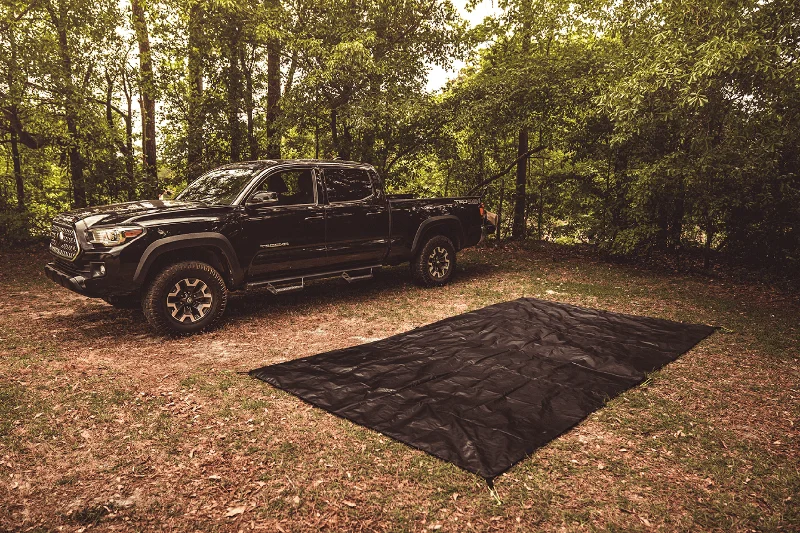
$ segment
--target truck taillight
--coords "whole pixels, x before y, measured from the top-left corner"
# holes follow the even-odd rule
[[[484,204],[481,202],[479,205],[479,210],[481,217],[484,217],[485,215],[485,211]]]

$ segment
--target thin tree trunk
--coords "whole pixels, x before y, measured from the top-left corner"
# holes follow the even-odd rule
[[[543,232],[544,210],[544,198],[545,188],[544,175],[542,175],[540,180],[539,187],[538,195],[537,224],[537,238],[539,241],[543,240]]]
[[[704,245],[704,252],[703,256],[704,264],[704,269],[707,270],[711,267],[711,249],[712,242],[714,235],[714,231],[710,216],[708,214],[706,217],[706,229],[705,227],[706,239]]]
[[[68,153],[69,157],[70,173],[73,191],[73,205],[78,208],[82,207],[86,207],[86,192],[83,171],[84,166],[82,157],[77,146],[78,132],[76,121],[72,112],[68,112],[66,117],[67,129],[71,143]]]
[[[369,99],[371,103],[367,118],[367,127],[362,138],[360,160],[377,166],[375,148],[376,130],[379,126],[376,119],[376,114],[374,110],[380,97],[380,86],[375,80],[371,80],[369,87]]]
[[[115,137],[115,128],[113,112],[113,99],[114,81],[108,70],[105,71],[106,89],[105,101],[106,113],[106,122],[109,130],[109,134]],[[119,179],[115,176],[109,180],[108,189],[109,194],[114,200],[118,199],[118,195],[120,188]]]
[[[496,236],[499,243],[502,239],[501,228],[503,209],[503,205],[505,193],[505,179],[500,184],[500,196],[499,200],[497,217]]]
[[[241,160],[242,142],[242,133],[239,115],[241,104],[242,83],[239,65],[240,31],[239,25],[235,21],[230,29],[231,38],[228,44],[227,100],[228,127],[230,140],[230,160],[234,162]]]
[[[203,12],[200,1],[192,2],[189,13],[188,68],[189,83],[187,149],[187,171],[189,183],[202,174],[203,166],[203,134],[204,122],[203,93],[202,38],[203,34],[202,25]]]
[[[133,24],[138,43],[141,80],[141,86],[142,144],[145,172],[148,178],[146,195],[153,197],[158,194],[157,159],[156,149],[155,82],[147,22],[142,0],[131,0]]]
[[[527,167],[529,158],[521,156],[528,151],[529,137],[527,126],[523,126],[519,131],[518,136],[517,164],[516,173],[514,203],[514,209],[512,229],[512,238],[520,240],[527,238],[527,226],[525,213],[526,203]],[[527,56],[530,46],[529,24],[525,22],[522,28],[522,40],[521,51],[523,56]]]
[[[25,211],[25,202],[24,185],[21,168],[21,157],[19,149],[19,135],[13,126],[10,129],[10,139],[13,171],[16,188],[17,209],[22,212]],[[7,74],[7,80],[9,91],[14,96],[16,85],[17,57],[17,48],[15,35],[13,31],[8,31],[8,38],[10,45],[10,50]],[[9,112],[11,116],[18,117],[18,112],[16,104],[11,104]]]
[[[528,129],[524,127],[520,129],[518,139],[518,149],[517,153],[519,158],[517,162],[515,186],[514,213],[512,232],[512,238],[519,240],[526,238],[526,219],[525,215],[526,199],[527,169],[528,157],[522,157],[528,150]]]
[[[133,150],[132,115],[132,95],[126,72],[127,71],[123,70],[122,78],[123,82],[123,90],[125,95],[127,115],[125,119],[125,162],[127,181],[126,186],[127,194],[127,201],[133,201],[136,195],[135,190],[134,155]]]
[[[338,112],[336,108],[331,108],[331,117],[330,124],[332,141],[334,148],[338,154],[339,147],[338,124]]]
[[[267,110],[266,114],[267,144],[267,157],[279,159],[281,156],[281,137],[278,125],[280,107],[281,89],[281,79],[280,64],[281,44],[278,39],[273,38],[268,41],[267,46]],[[274,0],[271,4],[278,4]]]
[[[293,83],[297,67],[298,57],[298,53],[297,49],[293,50],[293,51],[287,75],[286,81],[283,92],[284,96],[288,94],[291,90]]]
[[[342,146],[340,152],[340,158],[344,160],[350,160],[352,156],[352,131],[345,121],[342,127]]]
[[[254,106],[253,85],[252,70],[246,60],[244,51],[242,48],[240,55],[241,68],[245,78],[245,86],[244,101],[247,123],[247,137],[249,149],[249,159],[256,160],[260,158],[260,152],[257,138],[254,132]]]
[[[105,74],[106,84],[106,98],[105,102],[106,112],[106,120],[109,130],[113,130],[114,126],[113,113],[112,104],[113,106],[112,98],[113,100],[113,81],[111,76],[107,70]]]
[[[22,212],[26,210],[25,199],[24,184],[21,167],[21,157],[18,144],[18,136],[16,132],[12,130],[11,133],[11,148],[13,167],[13,172],[15,180],[16,189],[17,209]]]

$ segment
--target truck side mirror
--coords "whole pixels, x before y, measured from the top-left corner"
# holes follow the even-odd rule
[[[246,204],[248,206],[255,207],[271,205],[277,204],[279,200],[278,193],[271,191],[259,191],[252,195],[248,200]]]

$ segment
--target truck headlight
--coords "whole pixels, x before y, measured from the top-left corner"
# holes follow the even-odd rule
[[[88,230],[88,243],[97,244],[108,247],[118,246],[128,242],[136,238],[144,233],[145,229],[139,226],[126,226],[120,227],[99,228]]]

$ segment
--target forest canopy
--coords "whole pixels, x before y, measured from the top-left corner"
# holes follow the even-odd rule
[[[800,3],[777,0],[498,0],[498,14],[471,28],[449,0],[4,0],[0,9],[0,240],[4,245],[46,235],[53,215],[74,207],[157,197],[165,190],[178,190],[207,170],[232,161],[271,158],[342,158],[372,163],[393,191],[435,196],[480,193],[487,207],[502,216],[496,237],[593,244],[605,254],[629,256],[690,251],[778,269],[786,275],[800,276]],[[433,65],[448,67],[456,59],[468,65],[440,91],[426,92],[427,70]]]

